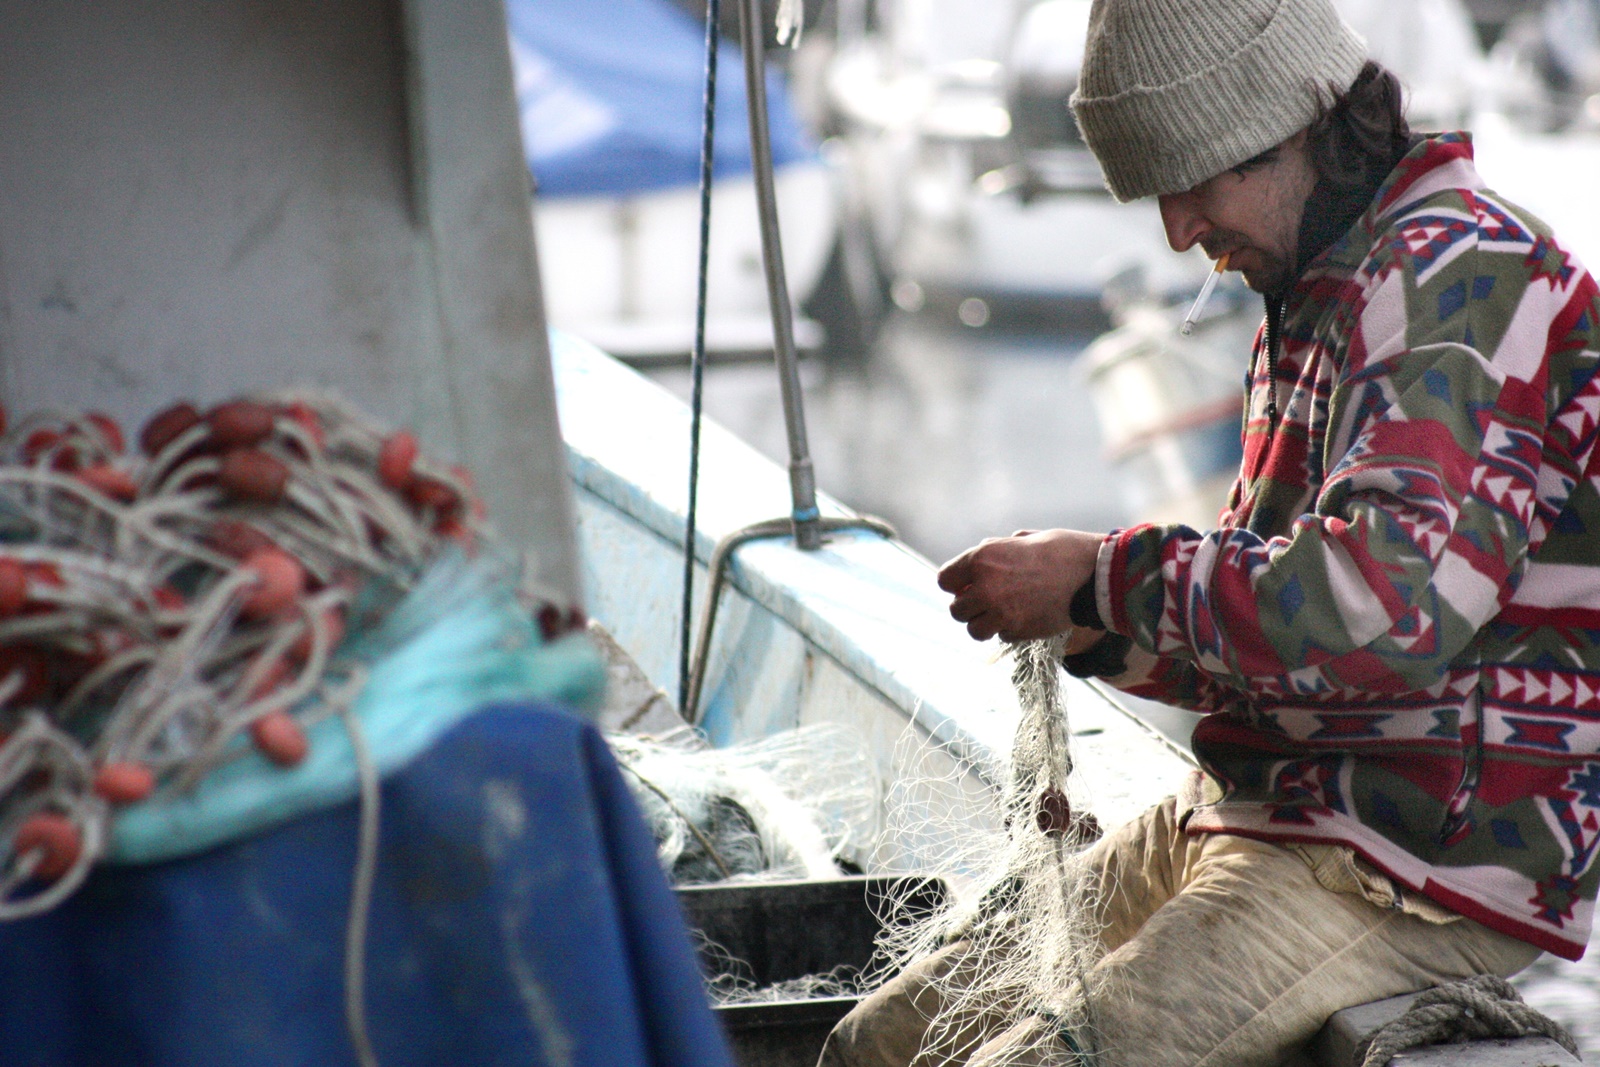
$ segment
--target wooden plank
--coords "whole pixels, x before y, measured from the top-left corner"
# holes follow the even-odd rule
[[[1581,1062],[1549,1038],[1530,1037],[1517,1039],[1480,1041],[1418,1048],[1398,1055],[1390,1062],[1398,1067],[1536,1067],[1563,1067]],[[1413,993],[1355,1006],[1335,1013],[1313,1041],[1311,1052],[1318,1067],[1352,1067],[1356,1049],[1375,1031],[1404,1013],[1419,994]]]

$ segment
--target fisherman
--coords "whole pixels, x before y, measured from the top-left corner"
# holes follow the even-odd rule
[[[1466,133],[1411,134],[1396,77],[1374,63],[1328,0],[1095,0],[1074,114],[1118,201],[1157,196],[1169,243],[1180,253],[1197,244],[1265,298],[1267,317],[1250,356],[1242,470],[1214,530],[1147,524],[1105,534],[1056,529],[984,541],[944,566],[938,578],[972,637],[1014,642],[1068,633],[1067,670],[1203,714],[1192,743],[1202,768],[1186,795],[1168,799],[1091,848],[1104,952],[1095,972],[1093,1047],[1023,1004],[974,1020],[962,1062],[1234,1067],[1278,1065],[1340,1008],[1485,973],[1511,976],[1544,950],[1574,960],[1586,949],[1600,872],[1600,374],[1600,304],[1594,279],[1540,221],[1483,186]],[[959,943],[881,988],[835,1029],[822,1064],[901,1067],[915,1059],[937,997],[928,976],[961,968]]]

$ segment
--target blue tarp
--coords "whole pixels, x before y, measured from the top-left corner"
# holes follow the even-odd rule
[[[669,0],[507,0],[508,23],[525,153],[541,197],[631,193],[698,184],[705,62],[704,28]],[[743,74],[738,46],[725,41],[719,49],[715,171],[717,177],[749,173],[751,167]],[[767,86],[774,165],[805,158],[812,153],[778,74],[768,69]]]
[[[421,758],[383,783],[381,844],[367,960],[367,1009],[381,1067],[431,1067],[442,1064],[608,1067],[731,1067],[727,1051],[709,1009],[676,901],[656,865],[654,846],[604,743],[594,729],[559,711],[516,705],[487,709],[455,727]],[[69,901],[44,916],[0,926],[0,1062],[21,1067],[347,1067],[355,1062],[342,1017],[343,948],[356,836],[357,806],[351,802],[233,844],[169,863],[100,867]]]

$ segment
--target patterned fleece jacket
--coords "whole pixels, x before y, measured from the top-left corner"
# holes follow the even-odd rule
[[[1111,534],[1100,550],[1094,590],[1100,617],[1133,643],[1114,686],[1204,713],[1193,748],[1225,795],[1191,814],[1187,830],[1347,845],[1403,885],[1486,925],[1573,960],[1586,949],[1600,870],[1600,510],[1600,304],[1594,279],[1540,222],[1483,187],[1465,134],[1424,139],[1400,162],[1351,230],[1311,261],[1260,338],[1253,359],[1242,471],[1216,531],[1146,525]]]

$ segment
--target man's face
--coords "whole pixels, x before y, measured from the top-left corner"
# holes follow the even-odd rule
[[[1172,248],[1182,253],[1198,242],[1212,260],[1229,255],[1228,269],[1241,271],[1248,286],[1259,293],[1279,293],[1290,281],[1296,255],[1300,225],[1305,203],[1316,183],[1303,130],[1279,146],[1234,169],[1218,175],[1185,192],[1158,197],[1167,238]]]

